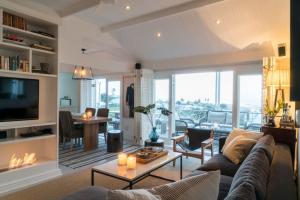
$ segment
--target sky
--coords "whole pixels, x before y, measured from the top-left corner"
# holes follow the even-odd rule
[[[194,101],[199,99],[203,102],[208,98],[210,103],[215,103],[216,73],[214,72],[206,72],[208,73],[203,73],[181,74],[175,75],[175,97],[176,101],[183,99],[186,101]],[[262,101],[262,79],[261,75],[244,75],[240,77],[240,95],[241,105],[255,105],[260,106]],[[232,104],[233,100],[233,71],[227,72],[221,72],[220,83],[220,103]],[[161,99],[159,100],[168,101],[169,97],[169,82],[167,78],[162,80],[156,80],[155,83],[156,100]]]

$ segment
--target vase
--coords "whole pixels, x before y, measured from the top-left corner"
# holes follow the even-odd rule
[[[264,125],[271,127],[275,127],[275,121],[274,117],[266,116],[266,124]]]
[[[156,131],[156,127],[154,127],[149,135],[149,139],[153,142],[156,142],[159,138],[159,136]]]

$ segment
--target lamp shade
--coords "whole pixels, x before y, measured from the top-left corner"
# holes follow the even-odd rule
[[[289,82],[290,76],[289,69],[277,67],[275,68],[273,68],[269,71],[267,79],[267,84],[268,86],[281,87],[288,87],[290,85]]]
[[[92,70],[91,68],[83,67],[84,66],[79,67],[75,66],[72,79],[77,80],[93,80],[93,75]]]

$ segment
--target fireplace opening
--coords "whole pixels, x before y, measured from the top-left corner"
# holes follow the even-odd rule
[[[0,172],[2,172],[6,171],[23,167],[32,165],[37,161],[36,154],[37,153],[25,153],[23,157],[19,157],[14,154],[12,155],[9,161],[8,166],[7,168],[0,169]]]

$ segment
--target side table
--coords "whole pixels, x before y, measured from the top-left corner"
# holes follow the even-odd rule
[[[160,139],[159,138],[156,142],[152,142],[150,139],[146,139],[148,140],[145,140],[144,145],[146,147],[152,146],[156,147],[160,147],[164,148],[164,140]]]

